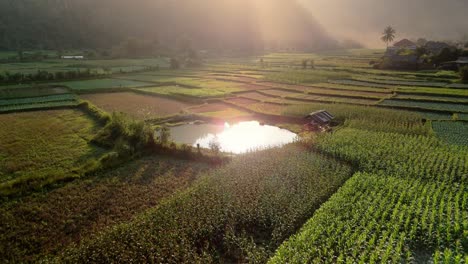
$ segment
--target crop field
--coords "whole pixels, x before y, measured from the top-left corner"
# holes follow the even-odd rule
[[[350,180],[327,202],[319,209],[298,234],[282,245],[269,263],[338,263],[343,262],[354,263],[395,263],[428,262],[432,259],[441,263],[463,263],[467,249],[463,241],[466,240],[466,220],[468,216],[466,209],[467,198],[466,194],[467,190],[466,184],[454,185],[449,183],[427,182],[415,179],[403,179],[386,176],[358,173]]]
[[[394,89],[400,94],[416,94],[425,95],[446,96],[458,96],[466,99],[468,95],[468,91],[464,89],[439,88],[421,87],[410,87],[398,86]]]
[[[463,103],[467,103],[468,105],[468,98],[460,97],[439,96],[421,95],[401,94],[398,94],[393,98],[397,99],[418,100],[438,101],[444,102]]]
[[[303,100],[319,101],[324,102],[330,102],[354,104],[367,105],[375,105],[378,101],[378,99],[363,99],[348,97],[325,96],[311,94],[303,95],[300,94],[293,97],[295,98]]]
[[[209,103],[211,104],[207,104],[190,108],[188,111],[194,113],[205,116],[209,117],[230,119],[233,118],[245,116],[248,116],[249,114],[245,112],[229,106],[225,104],[221,103]]]
[[[168,84],[166,83],[174,84],[178,82],[180,82],[189,81],[193,79],[188,77],[174,76],[168,75],[164,75],[144,74],[142,73],[140,74],[124,75],[116,77],[119,79],[132,80],[137,81],[154,83],[161,84]]]
[[[444,122],[440,121],[438,122],[432,122],[432,124],[434,131],[438,137],[447,142],[452,144],[468,146],[468,122]]]
[[[175,86],[165,86],[142,88],[137,89],[141,91],[154,94],[176,96],[188,97],[199,98],[204,98],[223,97],[229,95],[234,92],[243,91],[238,88],[187,88],[179,86],[173,85]]]
[[[2,260],[7,260],[23,262],[36,262],[48,254],[55,254],[72,243],[105,230],[107,227],[131,220],[135,215],[157,205],[164,199],[178,191],[189,187],[197,178],[199,173],[207,171],[209,167],[205,164],[157,156],[143,158],[107,172],[102,172],[86,179],[79,179],[70,184],[56,190],[19,200],[0,204],[0,255]]]
[[[36,84],[22,83],[0,86],[0,184],[0,263],[113,263],[117,262],[196,263],[466,263],[468,152],[468,94],[464,85],[459,85],[459,73],[446,71],[395,71],[373,69],[371,61],[379,61],[384,50],[355,49],[312,53],[274,53],[261,56],[204,58],[201,66],[171,69],[168,58],[68,61],[55,59],[32,63],[0,64],[0,71],[35,73],[39,67],[50,72],[87,69],[102,74],[93,79],[75,79],[68,81],[41,81]],[[280,147],[236,155],[217,151],[215,139],[209,148],[197,148],[191,143],[173,142],[167,127],[205,122],[233,124],[239,121],[257,121],[262,125],[291,130],[299,136],[296,142]],[[335,117],[320,133],[312,129],[305,117],[318,110],[326,110]],[[315,68],[303,69],[303,60],[313,60]]]
[[[95,105],[104,110],[111,113],[114,112],[122,112],[128,114],[133,117],[145,120],[150,119],[173,115],[183,112],[187,108],[193,106],[192,104],[171,99],[145,95],[129,92],[121,92],[115,93],[102,94],[104,93],[81,95],[82,99],[91,101]]]
[[[237,95],[245,98],[257,100],[261,101],[265,101],[265,102],[273,99],[275,99],[270,96],[269,96],[256,92],[247,92],[243,93],[238,93]]]
[[[411,100],[395,100],[389,99],[391,100],[384,100],[380,105],[388,106],[403,107],[423,109],[436,110],[451,112],[449,111],[456,112],[468,113],[468,104],[463,104],[439,102],[430,102]]]
[[[121,88],[132,88],[143,87],[152,85],[152,83],[143,82],[127,80],[117,79],[112,79],[109,78],[105,79],[95,79],[91,80],[73,81],[63,82],[54,84],[58,85],[62,85],[71,88],[71,89],[79,92],[82,91],[89,91],[102,89]]]
[[[266,74],[265,77],[266,80],[275,82],[291,84],[310,84],[317,83],[326,82],[331,79],[342,79],[347,77],[348,75],[331,71],[321,70],[291,70],[289,71],[285,71],[273,73]]]
[[[154,67],[158,66],[162,68],[166,68],[169,66],[168,62],[164,57],[159,59],[124,59],[102,60],[82,60],[78,61],[74,60],[67,60],[51,59],[39,62],[6,63],[0,64],[0,72],[4,72],[7,71],[11,73],[15,73],[19,72],[24,73],[35,73],[39,69],[50,72],[54,72],[72,70],[78,70],[83,71],[89,69],[93,72],[102,73],[110,72],[119,73],[145,69],[147,67]]]
[[[389,175],[405,178],[414,178],[445,182],[466,182],[468,179],[468,149],[460,146],[448,145],[433,137],[421,135],[402,135],[399,133],[393,133],[364,131],[352,128],[339,130],[335,134],[324,136],[319,142],[317,147],[323,151],[339,158],[350,161],[359,165],[360,170],[377,174],[382,173]],[[421,153],[416,156],[415,153]]]
[[[63,94],[67,94],[71,92],[67,89],[62,87],[35,87],[13,88],[2,88],[4,87],[0,88],[0,99],[2,100],[6,99],[19,98],[24,98],[44,96],[51,95]]]
[[[100,126],[79,110],[51,110],[51,111],[5,114],[0,115],[0,137],[1,141],[0,156],[0,194],[8,193],[11,186],[24,184],[35,181],[43,184],[74,176],[72,170],[84,165],[88,160],[98,157],[103,153],[102,149],[88,144]]]
[[[147,259],[153,259],[158,262],[177,262],[182,260],[188,262],[239,262],[252,261],[265,262],[279,243],[293,233],[296,227],[301,226],[304,220],[311,216],[317,207],[349,177],[351,170],[348,166],[304,150],[295,146],[289,146],[282,149],[274,149],[243,155],[236,158],[229,164],[204,177],[190,189],[176,196],[131,222],[117,227],[102,234],[95,239],[88,240],[80,247],[70,248],[58,257],[58,262],[81,262],[92,259],[98,262],[129,261],[143,262]],[[122,237],[128,238],[123,243]]]

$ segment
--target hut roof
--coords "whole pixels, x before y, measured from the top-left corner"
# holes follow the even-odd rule
[[[320,111],[313,112],[306,116],[306,118],[311,119],[316,122],[320,124],[326,124],[330,122],[330,121],[334,119],[334,116],[325,110],[318,110]]]
[[[417,45],[413,42],[407,39],[402,39],[404,40],[401,40],[397,42],[393,45],[394,47],[405,48],[412,47],[416,47]]]

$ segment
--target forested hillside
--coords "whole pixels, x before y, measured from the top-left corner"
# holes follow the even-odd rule
[[[130,38],[143,40],[171,47],[188,38],[193,46],[203,49],[228,49],[246,51],[262,49],[266,47],[281,48],[285,47],[306,50],[314,50],[333,47],[337,45],[311,16],[298,5],[284,1],[274,0],[268,5],[261,5],[262,1],[238,0],[215,1],[207,0],[168,1],[162,0],[45,0],[2,0],[0,4],[0,49],[4,50],[97,48],[104,49],[113,47]]]

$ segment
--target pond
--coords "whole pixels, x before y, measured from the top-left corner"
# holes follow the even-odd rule
[[[221,148],[221,151],[239,154],[254,150],[269,148],[279,146],[293,142],[297,138],[296,134],[285,129],[273,126],[260,124],[258,121],[249,121],[245,122],[240,122],[232,125],[226,122],[224,125],[208,124],[189,124],[170,128],[171,135],[171,139],[178,143],[184,143],[196,147],[199,143],[201,148],[210,148],[210,143],[217,142]]]

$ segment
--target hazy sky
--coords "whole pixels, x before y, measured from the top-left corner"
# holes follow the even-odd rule
[[[406,37],[414,38],[423,37],[431,39],[459,39],[463,36],[468,34],[468,0],[296,0],[305,6],[329,33],[337,37],[346,37],[351,38],[373,47],[385,46],[379,39],[380,34],[385,26],[392,25],[397,31],[397,38]]]

